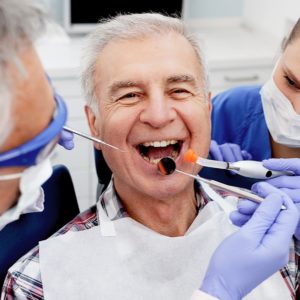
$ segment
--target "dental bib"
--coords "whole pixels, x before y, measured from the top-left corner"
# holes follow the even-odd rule
[[[228,216],[230,204],[209,187],[202,185],[209,196],[213,196],[214,201],[209,203],[201,210],[185,235],[180,237],[169,237],[159,234],[128,217],[112,221],[108,219],[100,203],[97,203],[99,226],[80,232],[72,232],[40,242],[40,265],[45,299],[97,299],[114,300],[118,299],[127,300],[152,300],[156,299],[171,300],[185,300],[190,299],[194,291],[198,289],[203,279],[210,259],[214,251],[224,238],[238,229],[229,222]],[[255,299],[274,300],[291,299],[290,294],[279,271],[263,283],[244,299]]]

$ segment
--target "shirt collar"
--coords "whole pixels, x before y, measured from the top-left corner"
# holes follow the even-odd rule
[[[108,186],[104,192],[100,196],[98,202],[99,200],[101,204],[109,219],[113,221],[122,218],[127,217],[128,215],[120,200],[119,196],[118,196],[113,183],[113,178],[112,178]],[[205,192],[201,187],[201,185],[197,184],[195,184],[195,190],[197,205],[197,213],[210,201],[212,200]]]

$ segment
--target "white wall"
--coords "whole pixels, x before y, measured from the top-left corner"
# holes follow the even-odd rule
[[[193,19],[198,18],[222,18],[237,17],[241,17],[243,13],[243,6],[244,0],[183,0],[187,3],[184,4],[189,8],[185,15],[188,17]]]
[[[267,32],[279,38],[283,38],[287,31],[300,16],[300,0],[244,0],[244,16],[248,23],[252,26],[256,28],[262,29]]]

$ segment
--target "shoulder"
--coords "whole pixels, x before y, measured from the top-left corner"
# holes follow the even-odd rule
[[[39,257],[39,247],[37,246],[16,262],[9,270],[3,287],[1,299],[22,298],[29,299],[43,299],[43,291],[40,268]],[[70,231],[83,231],[98,225],[96,206],[94,206],[80,214],[56,233],[53,235],[56,236],[63,235]]]
[[[213,106],[213,110],[217,111],[222,110],[222,111],[226,110],[231,111],[233,110],[236,111],[236,109],[243,110],[253,108],[258,104],[260,104],[260,92],[261,86],[241,86],[239,87],[231,88],[213,97],[212,102]]]

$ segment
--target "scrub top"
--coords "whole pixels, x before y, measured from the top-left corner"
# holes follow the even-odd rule
[[[271,157],[271,147],[269,138],[269,134],[265,120],[261,100],[260,92],[261,86],[242,86],[233,88],[219,94],[212,99],[213,110],[212,111],[212,137],[218,144],[229,143],[234,143],[239,145],[242,149],[247,151],[252,155],[252,159],[260,161]],[[258,180],[248,178],[237,175],[232,175],[227,171],[220,170],[209,168],[204,168],[199,175],[207,178],[217,180],[228,184],[247,188],[251,188],[251,185]]]

